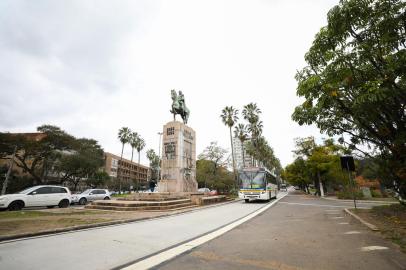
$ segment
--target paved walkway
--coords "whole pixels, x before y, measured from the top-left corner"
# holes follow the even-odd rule
[[[187,269],[247,269],[312,270],[358,269],[373,270],[406,269],[406,255],[400,252],[397,246],[384,239],[377,233],[371,231],[344,213],[343,208],[348,207],[346,202],[332,202],[300,194],[292,194],[287,196],[276,205],[260,215],[212,241],[208,242],[186,254],[178,257],[157,267],[159,269],[172,270]],[[371,203],[359,205],[363,207],[371,207]]]

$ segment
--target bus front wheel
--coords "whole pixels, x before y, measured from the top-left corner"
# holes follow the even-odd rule
[[[245,203],[249,203],[249,199],[245,199]]]

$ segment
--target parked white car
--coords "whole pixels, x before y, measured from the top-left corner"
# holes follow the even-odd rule
[[[106,189],[88,189],[83,192],[79,194],[76,194],[72,195],[72,203],[77,203],[81,205],[85,205],[88,201],[89,202],[97,200],[110,200],[111,198],[111,193]]]
[[[15,194],[9,194],[0,196],[0,209],[8,209],[12,211],[20,210],[24,207],[32,207],[45,206],[51,208],[58,205],[61,209],[69,206],[71,201],[71,193],[69,189],[61,186],[42,185],[28,188]]]

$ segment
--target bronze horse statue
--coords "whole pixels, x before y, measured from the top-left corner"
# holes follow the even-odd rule
[[[189,109],[187,108],[185,104],[185,100],[182,92],[180,90],[178,95],[174,89],[172,91],[171,89],[172,105],[172,109],[169,111],[173,114],[174,118],[174,122],[176,119],[176,114],[177,114],[181,115],[184,124],[187,124],[190,113]]]

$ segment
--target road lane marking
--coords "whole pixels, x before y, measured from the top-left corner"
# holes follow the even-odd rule
[[[347,222],[342,222],[337,224],[341,225],[349,225],[349,223]]]
[[[271,203],[257,210],[241,219],[237,220],[232,223],[220,228],[217,230],[202,236],[198,238],[193,240],[157,254],[128,266],[121,269],[124,270],[134,270],[149,269],[158,265],[175,257],[179,255],[203,244],[218,237],[227,232],[231,230],[245,222],[253,218],[267,210],[274,205],[280,200],[286,196],[284,193],[282,196]]]
[[[345,217],[332,217],[329,219],[343,219]]]
[[[363,247],[362,246],[361,251],[367,252],[369,251],[380,250],[386,250],[389,248],[382,246],[365,246],[367,247]]]
[[[357,231],[350,231],[343,233],[347,235],[356,234],[361,234],[361,232]]]

